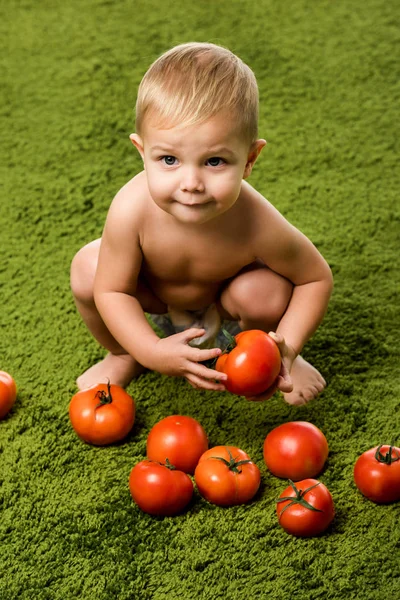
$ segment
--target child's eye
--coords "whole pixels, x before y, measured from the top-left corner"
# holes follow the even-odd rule
[[[162,156],[160,160],[166,165],[169,166],[174,166],[176,163],[177,158],[171,155],[165,155],[167,156]]]
[[[221,158],[217,157],[211,157],[211,158],[207,160],[207,162],[211,167],[215,167],[220,166],[226,162]]]

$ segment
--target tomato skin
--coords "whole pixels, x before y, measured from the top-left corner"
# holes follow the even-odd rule
[[[201,455],[208,449],[208,440],[207,435],[200,423],[192,417],[177,415],[173,415],[167,417],[156,423],[150,431],[147,440],[147,457],[151,460],[163,463],[167,460],[177,469],[186,473],[193,474]]]
[[[294,484],[297,489],[304,495],[304,499],[313,507],[323,512],[316,512],[300,503],[296,503],[290,506],[291,500],[278,501],[276,510],[278,518],[280,524],[286,532],[292,535],[300,537],[310,537],[318,535],[327,529],[334,517],[335,511],[332,497],[327,487],[323,484],[314,479],[308,478]],[[296,492],[290,484],[280,495],[280,499],[287,498],[296,498]],[[306,490],[312,487],[314,488],[307,492]]]
[[[226,507],[245,503],[252,499],[258,490],[260,483],[260,471],[256,464],[251,461],[249,456],[239,448],[231,446],[217,446],[205,452],[201,457],[195,471],[195,481],[200,494],[209,502],[217,505]],[[221,461],[218,457],[230,462],[233,458],[234,462],[246,460],[246,464],[239,464],[236,469],[230,469],[225,462]]]
[[[272,430],[265,438],[263,449],[265,463],[272,474],[278,477],[298,481],[303,479],[317,476],[322,470],[329,452],[328,443],[324,434],[314,425],[308,422],[298,421],[283,424]]]
[[[15,381],[11,375],[4,371],[0,371],[0,419],[4,418],[8,413],[11,409],[15,402],[17,395],[17,390]]]
[[[248,397],[257,396],[273,386],[280,372],[281,366],[281,357],[278,347],[272,338],[262,330],[248,330],[241,332],[235,336],[236,346],[231,350],[221,355],[218,359],[215,366],[216,370],[224,373],[229,377],[224,383],[227,390],[234,394]]]
[[[143,460],[136,465],[131,471],[129,479],[129,488],[133,499],[142,511],[155,516],[173,516],[181,512],[189,503],[193,494],[193,483],[187,474],[156,462],[148,460]]]
[[[71,400],[69,407],[69,415],[73,429],[82,440],[90,444],[102,446],[112,444],[125,438],[132,429],[135,418],[135,402],[121,386],[100,383],[75,394]]]
[[[387,445],[382,445],[364,452],[357,460],[354,467],[354,479],[357,487],[364,496],[378,504],[394,502],[400,500],[400,448]],[[388,464],[376,457],[378,449],[382,457],[389,454],[390,447],[391,449],[391,462]]]

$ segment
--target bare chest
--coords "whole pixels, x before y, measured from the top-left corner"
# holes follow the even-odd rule
[[[148,243],[143,244],[144,269],[147,275],[152,279],[181,283],[218,284],[232,277],[242,268],[254,260],[246,244],[230,235],[212,236],[169,235],[165,232],[155,237]]]

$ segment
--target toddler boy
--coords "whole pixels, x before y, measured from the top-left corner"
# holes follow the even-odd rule
[[[314,398],[326,386],[322,375],[298,354],[324,318],[333,286],[330,268],[315,246],[246,181],[266,141],[258,138],[258,87],[252,70],[227,49],[209,43],[188,43],[173,48],[157,59],[146,73],[139,87],[136,109],[136,132],[129,137],[143,160],[144,170],[131,179],[116,195],[109,210],[102,237],[81,249],[74,258],[71,269],[71,285],[77,307],[90,332],[110,353],[77,379],[78,388],[83,389],[106,380],[125,386],[146,367],[173,376],[183,376],[195,389],[224,390],[225,375],[201,363],[221,354],[216,342],[221,321],[232,322],[240,329],[263,329],[278,343],[283,364],[277,386],[289,404],[302,404]],[[144,314],[160,315],[161,323],[169,327],[168,336],[160,339]],[[271,396],[267,391],[259,400]]]

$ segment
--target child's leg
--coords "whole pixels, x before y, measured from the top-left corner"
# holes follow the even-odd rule
[[[261,329],[265,331],[275,331],[289,303],[292,294],[293,286],[289,281],[269,269],[260,261],[242,270],[224,289],[221,295],[219,308],[222,318],[230,318],[238,321],[242,330]],[[304,404],[317,396],[324,388],[326,384],[320,373],[299,355],[294,361],[291,372],[293,383],[293,392],[283,394],[285,401],[291,404]]]
[[[93,286],[101,240],[99,239],[83,247],[74,257],[71,267],[71,288],[77,308],[84,322],[97,341],[104,347],[109,350],[109,354],[102,361],[91,367],[77,379],[78,389],[85,389],[91,386],[109,380],[113,383],[125,387],[136,376],[143,372],[144,367],[128,354],[113,337],[104,323],[95,305],[93,295]],[[150,291],[141,281],[138,285],[138,298],[146,312],[166,312],[166,308]]]

